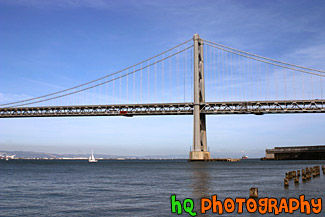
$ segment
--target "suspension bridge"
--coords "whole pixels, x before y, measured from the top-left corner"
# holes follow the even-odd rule
[[[0,104],[0,118],[43,117],[99,116],[121,116],[162,115],[193,115],[193,145],[190,155],[190,160],[203,160],[210,159],[210,154],[207,149],[206,128],[206,115],[239,114],[250,114],[261,115],[265,114],[310,113],[324,113],[325,109],[323,93],[325,71],[292,64],[276,60],[240,50],[200,38],[196,33],[193,38],[146,60],[100,78],[70,88],[28,99]]]

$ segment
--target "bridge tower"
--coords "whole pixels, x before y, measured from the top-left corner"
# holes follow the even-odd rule
[[[195,161],[210,160],[210,153],[207,149],[206,124],[206,115],[203,113],[201,113],[201,107],[204,106],[205,100],[205,95],[204,72],[204,64],[203,45],[203,41],[198,34],[194,34],[193,38],[194,44],[194,111],[193,120],[194,118],[193,141],[193,146],[191,152],[190,150],[189,159],[191,161]]]

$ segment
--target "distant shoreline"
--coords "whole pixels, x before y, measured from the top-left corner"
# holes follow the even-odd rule
[[[96,158],[96,159],[101,161],[103,160],[107,161],[112,160],[116,161],[133,160],[187,160],[189,159],[181,158],[146,158]],[[15,160],[50,160],[48,161],[55,160],[88,160],[88,158],[13,158],[15,159],[10,159],[10,161]],[[5,161],[5,159],[0,159],[3,160]]]

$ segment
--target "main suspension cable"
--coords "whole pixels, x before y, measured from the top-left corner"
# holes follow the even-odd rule
[[[33,102],[16,105],[14,106],[22,106],[27,105],[34,104],[47,101],[54,99],[60,98],[74,94],[87,90],[94,88],[99,86],[116,80],[122,78],[139,71],[143,69],[147,68],[165,60],[176,55],[193,47],[193,45],[192,45],[188,47],[170,55],[162,59],[158,60],[157,61],[142,67],[138,69],[127,73],[118,77],[112,79],[95,85],[82,89],[72,92],[66,94],[53,97],[46,99]],[[9,108],[13,106],[8,107]]]
[[[117,74],[124,71],[139,65],[151,60],[164,54],[187,43],[191,41],[193,39],[190,39],[186,41],[169,49],[150,58],[142,61],[138,63],[123,69],[105,76],[79,85],[63,90],[48,94],[41,96],[28,99],[14,102],[2,104],[0,104],[0,106],[11,105],[24,102],[31,101],[46,97],[51,96],[71,90],[87,85],[103,79]]]
[[[244,53],[248,55],[254,56],[259,58],[282,64],[287,65],[294,67],[305,69],[312,71],[316,71],[318,72],[325,73],[325,71],[311,68],[301,66],[288,63],[284,62],[269,58],[261,56],[251,53],[247,52],[237,49],[227,46],[213,42],[208,40],[202,39],[202,40],[215,45],[232,50],[242,53]]]

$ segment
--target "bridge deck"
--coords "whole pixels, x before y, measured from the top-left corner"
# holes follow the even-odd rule
[[[62,106],[30,107],[20,107],[0,108],[0,118],[36,117],[47,117],[80,116],[129,116],[152,115],[193,115],[193,103],[157,103],[155,104],[127,104],[105,105]],[[201,105],[201,112],[210,115],[235,114],[253,114],[257,115],[268,114],[303,113],[325,113],[325,100],[295,100],[293,101],[252,101],[230,102],[207,102]]]

